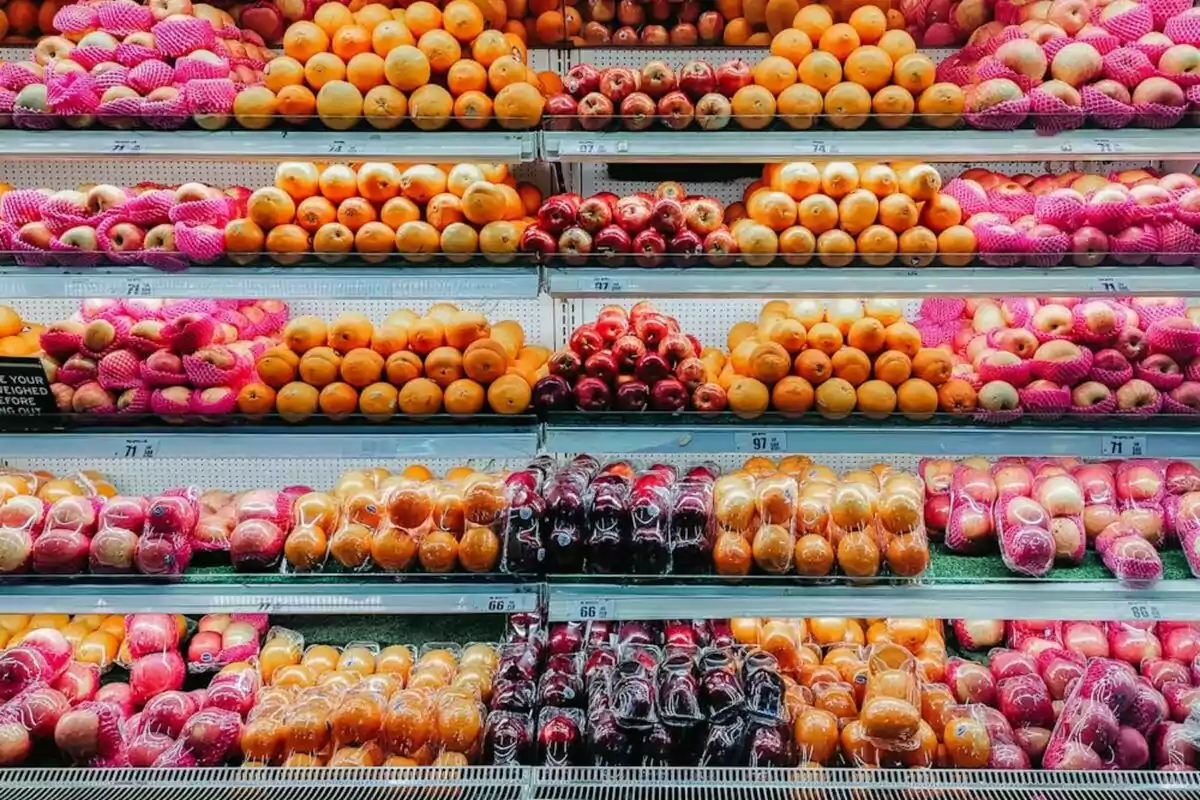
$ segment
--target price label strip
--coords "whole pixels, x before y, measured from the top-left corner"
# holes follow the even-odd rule
[[[1159,607],[1155,604],[1147,602],[1132,602],[1127,604],[1128,618],[1139,621],[1161,621],[1164,617]]]
[[[622,285],[620,281],[607,277],[596,277],[592,282],[591,288],[593,291],[607,293],[618,293],[622,291]]]
[[[140,437],[138,438],[126,438],[116,449],[112,457],[123,459],[148,459],[162,456],[162,442],[158,437]]]
[[[1100,456],[1108,458],[1117,457],[1121,458],[1140,457],[1147,457],[1149,454],[1146,436],[1122,435],[1106,435],[1101,440],[1101,449]]]
[[[753,453],[782,453],[787,452],[787,433],[780,431],[751,431],[734,434],[734,443],[736,452]]]
[[[572,602],[568,615],[571,621],[610,620],[615,618],[616,612],[616,601],[612,598],[587,598]]]
[[[1127,294],[1131,291],[1129,285],[1125,281],[1112,277],[1101,277],[1089,284],[1089,288],[1092,292],[1108,294]]]

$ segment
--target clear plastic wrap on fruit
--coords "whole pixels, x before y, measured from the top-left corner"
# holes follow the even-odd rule
[[[994,703],[996,692],[996,684],[988,668],[980,664],[960,658],[949,658],[946,663],[945,680],[959,703],[976,703],[990,705]]]
[[[718,767],[741,766],[748,738],[751,732],[748,720],[740,715],[731,719],[710,723],[701,750],[697,765],[701,767]]]
[[[583,674],[584,658],[583,653],[558,653],[550,656],[538,678],[536,701],[539,706],[562,707],[582,707],[585,698]]]
[[[229,710],[211,708],[198,712],[189,719],[181,732],[180,741],[196,760],[197,766],[218,766],[234,753],[241,737],[242,723],[238,714]]]
[[[260,630],[264,630],[258,618],[266,615],[235,615],[243,618],[214,618],[213,614],[201,619],[199,630],[189,640],[186,651],[188,671],[192,673],[214,671],[226,665],[251,660],[258,656],[260,649]]]
[[[1119,661],[1097,658],[1088,661],[1082,677],[1074,684],[1063,711],[1056,724],[1045,754],[1043,763],[1047,769],[1087,769],[1116,768],[1116,749],[1119,738],[1132,745],[1132,736],[1122,735],[1120,721],[1133,704],[1138,692],[1139,683],[1130,667]]]
[[[503,711],[494,711],[488,715],[483,734],[483,750],[481,764],[497,766],[515,766],[533,763],[535,735],[532,714]]]
[[[998,684],[1005,679],[1022,675],[1037,675],[1037,666],[1033,657],[1026,653],[1006,648],[996,648],[988,651],[988,665],[994,679]]]
[[[1055,562],[1055,541],[1048,529],[1029,525],[1020,525],[1002,530],[999,536],[1001,554],[1005,564],[1011,571],[1033,577],[1042,577],[1049,573]]]
[[[1140,663],[1140,673],[1154,688],[1161,691],[1166,684],[1177,683],[1189,687],[1193,686],[1192,676],[1185,662],[1168,658],[1149,658]]]
[[[610,574],[626,571],[624,565],[630,551],[632,524],[630,504],[630,486],[628,480],[621,476],[602,472],[593,479],[585,495],[585,502],[588,517],[585,532],[585,546],[588,572]]]
[[[144,533],[162,536],[181,534],[190,537],[199,519],[199,490],[193,486],[169,490],[150,499],[147,509]]]
[[[208,709],[215,708],[234,712],[243,720],[253,707],[256,695],[261,686],[261,678],[257,669],[248,665],[242,668],[231,671],[222,671],[209,683],[207,695],[203,708]]]
[[[166,652],[152,653],[136,658],[130,668],[130,684],[135,705],[143,705],[150,699],[165,691],[182,689],[186,675],[186,670],[183,659],[176,650]]]
[[[953,619],[951,625],[952,629],[960,645],[969,650],[978,651],[987,650],[1004,642],[1006,638],[1006,630],[1007,626],[1005,620],[979,620]]]
[[[149,699],[142,710],[137,730],[141,733],[164,735],[173,740],[179,736],[188,720],[200,710],[198,703],[187,693],[176,690],[169,690]]]
[[[901,646],[891,644],[873,645],[867,654],[868,672],[865,692],[859,717],[865,735],[872,745],[882,751],[893,752],[907,752],[917,749],[921,744],[919,733],[921,718],[921,700],[916,662]]]
[[[100,761],[118,759],[124,755],[126,746],[121,725],[121,717],[114,707],[106,703],[94,701],[83,703],[63,714],[54,729],[54,741],[59,750],[73,763],[84,766],[88,766]]]
[[[1014,729],[1028,727],[1051,728],[1054,723],[1053,702],[1045,682],[1037,674],[1023,674],[1001,680],[997,686],[998,705],[1000,710]]]
[[[671,551],[670,516],[675,488],[673,482],[673,473],[653,469],[639,475],[634,482],[630,496],[632,562],[628,571],[640,574],[665,574],[671,570]]]
[[[1084,658],[1091,658],[1095,657],[1106,658],[1110,655],[1107,623],[1100,621],[1072,621],[1063,623],[1062,632],[1062,640],[1064,648]]]
[[[699,659],[700,683],[702,704],[707,710],[710,721],[721,721],[742,714],[746,704],[746,696],[738,671],[737,661],[730,649],[711,648],[702,652]]]
[[[583,712],[578,709],[545,708],[538,713],[537,763],[542,766],[573,766],[582,764],[586,731],[586,722]]]
[[[750,719],[763,726],[777,726],[788,720],[785,700],[786,686],[780,671],[780,665],[774,656],[762,650],[751,649],[744,654],[741,669],[741,678],[746,698],[746,711]]]
[[[579,467],[569,467],[556,473],[545,493],[546,515],[541,527],[541,534],[545,547],[545,570],[565,574],[577,574],[583,572],[586,554],[585,545],[585,527],[589,518],[585,501],[590,474]]]
[[[657,673],[657,716],[663,723],[675,726],[687,726],[699,723],[706,719],[705,710],[701,702],[699,677],[694,654],[677,651],[665,657]]]
[[[1039,675],[1047,686],[1053,700],[1065,700],[1073,683],[1083,676],[1086,659],[1070,651],[1055,647],[1042,649],[1036,656]]]
[[[985,470],[959,464],[955,470],[952,482],[950,513],[945,538],[946,545],[955,552],[966,553],[976,553],[989,549],[996,538],[994,507],[998,492],[994,478]]]
[[[1118,522],[1111,525],[1097,539],[1097,548],[1101,551],[1104,564],[1115,577],[1131,588],[1148,588],[1163,577],[1163,567],[1161,559],[1156,548],[1135,530],[1130,530],[1124,523]]]
[[[546,515],[546,503],[540,494],[524,486],[510,485],[508,489],[507,506],[503,522],[504,556],[504,568],[507,572],[519,574],[537,574],[545,569],[546,553],[543,529],[544,519]]]

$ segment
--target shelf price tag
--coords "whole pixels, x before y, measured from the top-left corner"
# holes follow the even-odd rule
[[[1129,285],[1125,281],[1112,277],[1100,277],[1088,285],[1091,292],[1110,294],[1125,294],[1131,291]]]
[[[1102,437],[1100,457],[1120,457],[1124,458],[1135,457],[1144,457],[1149,455],[1146,437],[1140,436],[1115,434]]]
[[[612,148],[605,142],[592,140],[580,140],[575,143],[574,150],[574,155],[607,155],[613,152]]]
[[[761,453],[781,453],[787,450],[787,436],[785,432],[779,431],[752,431],[734,434],[734,443],[736,452]]]
[[[1140,621],[1162,621],[1163,615],[1159,607],[1153,603],[1145,602],[1132,602],[1127,605],[1128,618]]]
[[[585,598],[572,603],[568,613],[570,621],[609,620],[614,618],[616,613],[616,601],[612,598]]]
[[[139,438],[127,438],[118,446],[113,457],[124,459],[144,459],[153,458],[161,455],[161,440],[156,437],[143,437]]]
[[[344,140],[333,140],[328,145],[327,152],[330,154],[342,154],[351,155],[358,154],[360,151],[358,146],[352,142],[348,142]]]
[[[797,152],[820,156],[821,155],[832,155],[840,153],[840,148],[835,144],[829,141],[823,140],[809,140],[811,141],[798,143],[796,147]]]
[[[149,280],[127,279],[126,286],[125,297],[151,297],[153,292],[153,286]]]
[[[618,293],[622,291],[622,285],[620,281],[610,278],[601,276],[593,279],[591,287],[592,291],[608,293]]]
[[[143,148],[142,144],[139,140],[130,138],[118,138],[112,140],[110,145],[109,152],[114,153],[138,153],[143,152]]]
[[[1124,152],[1124,146],[1117,141],[1107,138],[1097,138],[1093,140],[1093,144],[1097,153],[1106,154],[1115,154]]]
[[[517,603],[515,598],[511,596],[498,595],[487,597],[481,605],[481,610],[490,613],[514,613],[517,609]]]

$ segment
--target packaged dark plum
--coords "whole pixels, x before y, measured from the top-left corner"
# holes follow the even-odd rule
[[[625,475],[614,472],[603,471],[590,482],[585,497],[587,520],[585,536],[586,570],[592,573],[615,574],[627,571],[628,557],[630,550],[632,521],[631,514],[631,482]]]
[[[623,657],[626,653],[626,647],[633,645],[659,645],[662,641],[662,634],[658,621],[622,621],[619,626],[616,635],[616,644],[621,650]]]
[[[588,517],[585,499],[592,472],[573,463],[555,474],[545,490],[545,515],[540,527],[541,538],[545,549],[544,569],[549,572],[564,574],[578,574],[583,572],[586,554],[585,545],[585,531]]]
[[[701,767],[726,767],[741,766],[744,762],[744,753],[751,726],[747,718],[741,714],[719,721],[714,721],[710,724],[702,747],[697,765]]]
[[[704,707],[701,702],[700,682],[694,654],[676,650],[665,657],[657,672],[657,716],[663,723],[675,726],[689,726],[703,722],[706,718]]]
[[[618,724],[627,729],[647,729],[657,722],[657,671],[662,658],[661,652],[655,647],[641,645],[620,648],[621,659],[612,672],[611,683],[612,698],[611,705]]]
[[[791,766],[792,760],[790,754],[791,750],[789,736],[786,726],[781,724],[752,724],[745,745],[745,762],[747,767],[772,768],[780,768]]]
[[[707,707],[709,720],[715,723],[742,716],[746,706],[747,700],[739,672],[739,664],[732,649],[719,649],[711,648],[701,653],[699,662],[701,694],[703,705]]]
[[[583,672],[583,653],[558,653],[550,656],[538,678],[536,700],[537,705],[543,707],[582,707],[585,699]]]
[[[778,726],[787,720],[785,701],[786,687],[776,658],[768,652],[756,648],[752,648],[742,655],[741,677],[746,700],[745,709],[751,719],[763,726],[772,727]]]
[[[667,620],[664,626],[663,633],[664,650],[668,656],[679,651],[694,657],[702,649],[709,646],[711,638],[711,627],[708,620],[697,619],[693,620]]]
[[[504,569],[510,573],[523,574],[537,574],[545,570],[546,552],[542,527],[546,512],[546,503],[541,493],[546,481],[541,473],[529,469],[514,473],[505,481],[506,508],[502,525],[504,544]],[[528,480],[520,479],[525,475],[530,476]]]
[[[545,649],[547,644],[547,631],[545,621],[538,611],[513,614],[508,617],[507,629],[504,639],[504,643],[523,643],[529,645],[534,651],[538,658]]]
[[[603,700],[597,699],[588,713],[587,730],[587,763],[596,766],[633,766],[637,759],[639,748],[638,731],[629,731],[620,726],[612,709],[604,704]]]
[[[484,730],[482,764],[497,766],[514,766],[532,764],[535,753],[535,734],[532,714],[507,711],[493,711],[488,715]]]
[[[584,635],[586,631],[586,623],[576,621],[555,623],[550,626],[547,652],[551,655],[577,653],[584,649]]]
[[[631,572],[639,574],[665,574],[671,571],[671,540],[670,517],[673,507],[676,473],[673,468],[661,465],[656,466],[638,476],[633,485],[629,499],[631,522],[630,538],[632,558]]]
[[[538,713],[537,764],[545,767],[574,766],[582,765],[585,751],[586,721],[584,713],[580,709],[544,708]]]
[[[603,645],[609,645],[615,642],[616,630],[616,624],[612,622],[599,620],[594,620],[587,623],[586,637],[585,642],[587,648],[597,647]]]
[[[710,478],[689,478],[675,485],[671,505],[668,525],[673,571],[678,574],[695,574],[706,572],[711,568],[713,547],[715,535],[715,519],[713,511],[713,482]]]

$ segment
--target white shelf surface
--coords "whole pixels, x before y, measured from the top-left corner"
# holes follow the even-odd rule
[[[301,299],[392,300],[417,299],[535,299],[539,292],[539,273],[535,266],[494,267],[490,266],[400,268],[333,265],[329,267],[195,267],[179,273],[167,273],[148,268],[120,266],[73,269],[46,267],[0,267],[0,298],[77,299],[99,297],[241,298],[260,297],[287,300]]]
[[[1185,621],[1195,618],[1200,604],[1200,580],[1164,580],[1148,590],[1128,589],[1116,581],[1071,583],[1033,580],[987,583],[888,583],[885,577],[878,585],[804,585],[799,578],[770,586],[740,586],[734,581],[707,577],[703,583],[671,585],[549,584],[548,615],[551,622],[596,619],[622,620],[692,618],[707,612],[720,617],[798,617],[849,616],[869,618],[895,616],[982,619],[1017,619],[1039,614],[1047,618],[1089,620],[1144,619]]]
[[[58,160],[82,160],[98,158],[243,161],[249,160],[328,159],[453,162],[466,161],[518,163],[532,161],[537,153],[538,132],[472,132],[366,131],[224,130],[220,131],[178,130],[174,131],[60,130],[42,132],[12,129],[0,131],[0,160],[35,159]]]
[[[1192,127],[1163,130],[1127,129],[1116,132],[1100,130],[1075,130],[1051,136],[1038,135],[1034,130],[1001,131],[909,129],[905,130],[809,131],[774,130],[746,131],[733,125],[721,132],[689,131],[543,131],[543,153],[548,160],[583,163],[693,162],[706,161],[755,163],[793,158],[862,158],[890,160],[918,159],[940,162],[998,162],[1018,160],[1103,161],[1134,158],[1193,159],[1200,157],[1200,139]]]
[[[549,422],[544,427],[543,448],[548,453],[701,454],[740,453],[779,455],[790,453],[888,454],[940,456],[1068,456],[1091,459],[1142,456],[1161,458],[1200,459],[1200,428],[1080,428],[1056,427],[1049,423],[1041,426],[993,427],[972,425],[900,424],[892,425],[856,420],[856,424],[787,424],[747,421],[743,424],[652,424],[578,423],[580,415],[571,415],[571,422]]]
[[[106,576],[79,576],[78,580],[40,580],[34,575],[0,581],[3,611],[11,613],[135,613],[151,608],[165,612],[189,614],[226,613],[319,614],[456,614],[529,612],[537,609],[538,593],[536,584],[457,582],[449,575],[446,581],[404,582],[404,576],[375,575],[373,581],[354,574],[332,579],[328,576],[290,575],[276,582],[241,582],[236,574],[218,580],[201,582],[165,582],[141,576]]]
[[[301,427],[213,426],[175,430],[130,428],[124,431],[79,431],[44,433],[0,433],[0,456],[13,458],[154,459],[206,459],[243,458],[300,459],[517,458],[533,456],[537,453],[538,431],[535,424],[489,425],[409,424],[399,420],[395,423],[346,427]]]
[[[861,297],[865,294],[919,298],[935,296],[1018,295],[1053,296],[1184,296],[1195,292],[1200,273],[1194,268],[1145,267],[1050,268],[908,268],[898,267],[838,269],[819,267],[785,268],[622,268],[612,269],[547,267],[545,284],[550,295],[585,297],[677,297],[700,298],[756,297],[813,295],[824,297]]]

